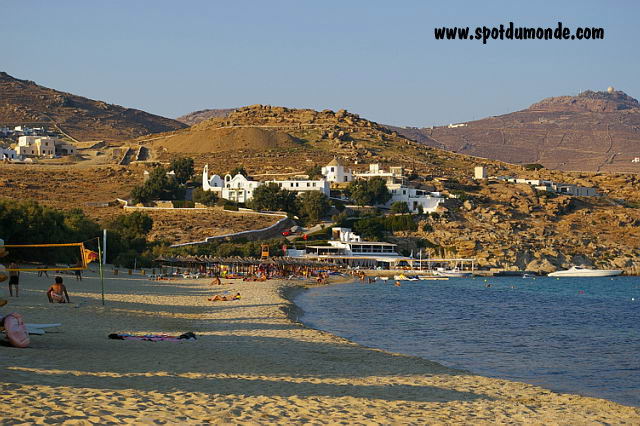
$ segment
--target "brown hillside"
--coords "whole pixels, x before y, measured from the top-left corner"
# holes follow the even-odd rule
[[[640,105],[638,101],[619,91],[611,93],[586,91],[577,96],[568,96],[549,98],[537,103],[522,111],[466,123],[464,127],[449,128],[448,126],[418,129],[395,128],[399,133],[425,144],[465,154],[520,164],[539,163],[549,168],[564,170],[625,172],[640,172],[640,163],[632,163],[633,158],[640,156]]]
[[[17,79],[0,71],[0,125],[36,124],[56,128],[77,140],[110,140],[117,141],[129,139],[148,134],[170,131],[186,127],[183,123],[135,109],[105,103],[44,87],[30,81]]]
[[[298,143],[293,137],[286,133],[273,130],[257,128],[206,128],[192,128],[191,131],[178,133],[172,137],[155,142],[154,146],[165,148],[167,152],[175,153],[186,152],[197,154],[220,152],[242,149],[262,150],[293,147]]]

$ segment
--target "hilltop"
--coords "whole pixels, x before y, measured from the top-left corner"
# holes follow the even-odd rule
[[[183,123],[139,110],[106,103],[41,86],[32,81],[18,79],[0,71],[0,125],[41,125],[54,128],[76,140],[96,140],[119,141],[137,137],[143,135],[174,130],[186,127]]]
[[[525,110],[457,125],[428,128],[392,128],[405,136],[428,145],[470,155],[519,164],[539,163],[549,168],[575,171],[640,172],[640,163],[633,163],[633,159],[640,156],[640,105],[637,100],[620,91],[606,92],[585,91],[576,96],[565,96],[548,98],[534,104]]]
[[[190,126],[194,125],[211,118],[216,118],[225,117],[235,109],[206,109],[192,112],[176,118],[176,120]]]

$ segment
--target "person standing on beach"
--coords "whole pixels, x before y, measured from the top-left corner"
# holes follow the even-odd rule
[[[13,296],[13,288],[15,285],[15,296],[19,298],[19,278],[20,272],[16,269],[18,269],[18,265],[13,261],[9,266],[9,284],[8,282],[9,288],[10,296]]]

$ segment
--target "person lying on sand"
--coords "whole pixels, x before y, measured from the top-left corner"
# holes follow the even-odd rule
[[[209,301],[225,301],[240,300],[241,296],[239,292],[236,295],[232,296],[224,296],[216,295],[212,298],[208,298]]]
[[[64,286],[62,277],[58,276],[55,279],[55,283],[48,288],[47,295],[50,303],[70,303],[70,299],[65,285]],[[66,302],[64,301],[66,297]]]

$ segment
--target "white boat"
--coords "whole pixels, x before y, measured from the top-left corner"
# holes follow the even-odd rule
[[[409,276],[402,274],[400,275],[395,275],[394,278],[395,280],[400,281],[417,281],[419,280],[418,277],[413,276]]]
[[[434,271],[435,275],[443,277],[460,278],[471,277],[473,272],[461,270],[457,268],[449,269],[439,268]]]
[[[548,277],[603,277],[616,276],[622,274],[623,270],[596,270],[581,266],[574,266],[569,269],[562,271],[558,271],[548,274]]]
[[[446,280],[450,279],[448,277],[438,276],[427,275],[427,276],[422,275],[417,277],[421,280]]]

